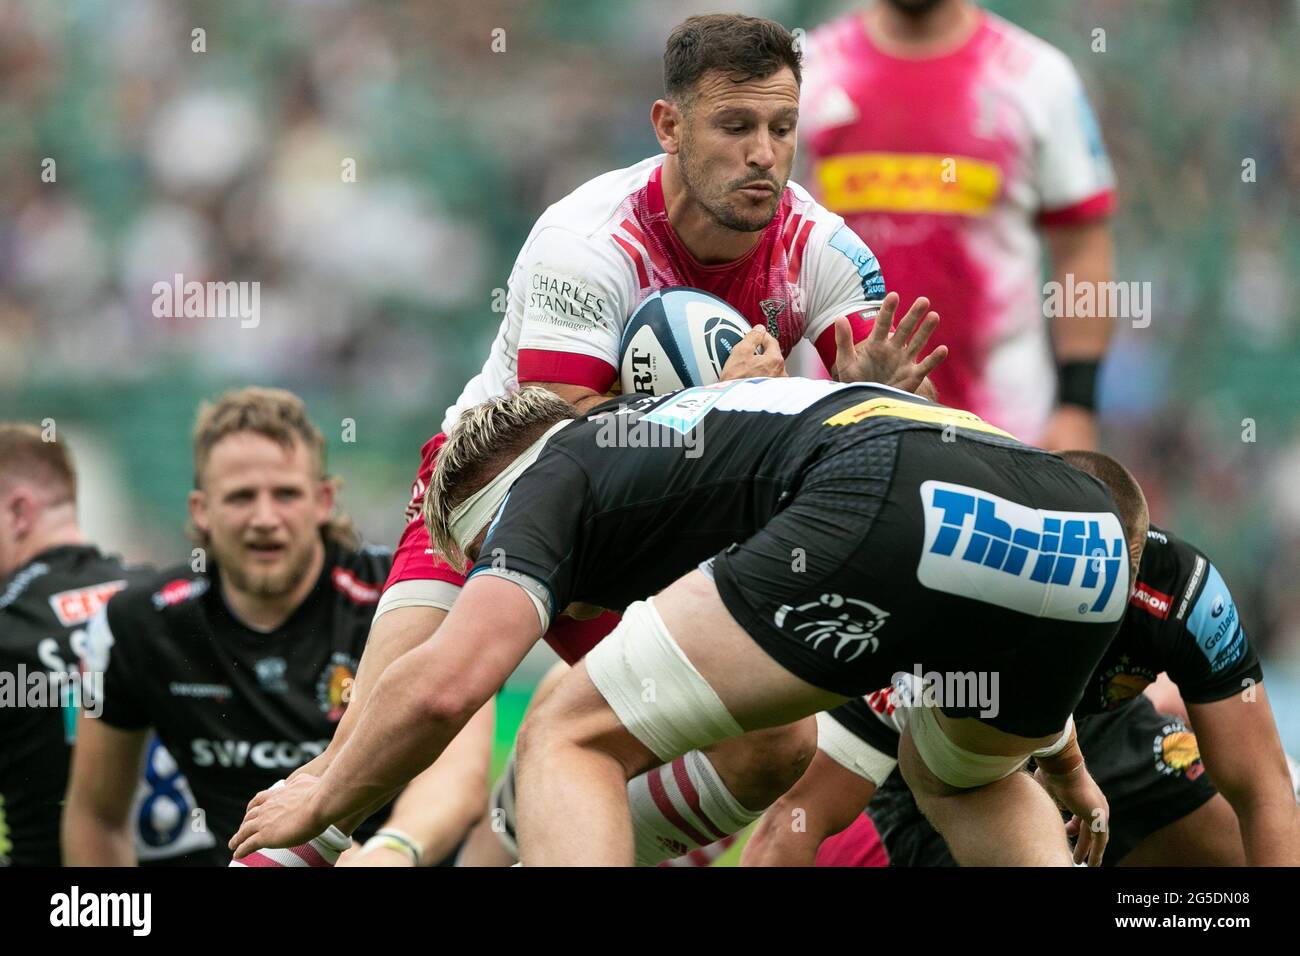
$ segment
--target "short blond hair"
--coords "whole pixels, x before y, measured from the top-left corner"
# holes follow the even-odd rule
[[[11,422],[0,422],[0,488],[16,481],[27,481],[43,487],[52,487],[65,492],[71,500],[75,500],[77,491],[77,478],[71,455],[65,443],[54,438],[47,440],[42,429],[29,423]]]
[[[202,488],[202,476],[214,447],[229,435],[249,432],[264,436],[290,451],[299,441],[307,449],[314,462],[314,479],[330,480],[326,472],[326,444],[323,435],[311,419],[301,398],[288,390],[273,388],[250,386],[225,392],[214,401],[200,404],[192,434],[195,488]],[[360,539],[349,517],[337,513],[328,520],[322,531],[326,539],[347,547],[358,546]],[[201,533],[191,527],[192,537],[201,538]]]
[[[450,528],[451,514],[457,506],[489,482],[554,424],[577,417],[578,410],[554,393],[539,387],[528,387],[491,399],[462,412],[441,449],[422,504],[422,513],[433,547],[454,568],[463,573],[467,559],[453,539]]]

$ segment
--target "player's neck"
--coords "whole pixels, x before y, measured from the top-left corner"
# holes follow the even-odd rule
[[[18,550],[13,570],[21,568],[43,553],[61,547],[89,544],[76,521],[75,516],[61,519],[53,515],[50,520],[34,531]]]
[[[317,583],[324,563],[325,551],[323,544],[315,551],[307,571],[292,592],[271,598],[265,597],[236,588],[223,568],[218,565],[223,597],[230,612],[244,624],[255,631],[268,633],[280,627],[303,602]]]
[[[866,31],[874,44],[886,54],[906,58],[930,58],[948,54],[964,45],[978,27],[980,11],[966,0],[950,0],[919,16],[910,16],[897,10],[888,3],[878,2],[867,9],[863,16]]]
[[[740,259],[754,248],[761,240],[764,231],[742,232],[722,226],[689,196],[678,171],[676,157],[671,156],[664,162],[661,184],[666,212],[670,225],[677,237],[696,260],[705,265],[722,264]]]

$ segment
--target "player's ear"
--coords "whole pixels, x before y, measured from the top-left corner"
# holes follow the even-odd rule
[[[316,504],[318,520],[322,523],[328,520],[334,509],[337,496],[338,485],[334,479],[327,478],[319,481]]]
[[[187,501],[190,518],[192,523],[200,532],[207,534],[210,529],[208,514],[206,493],[198,489],[194,489],[189,492]]]
[[[678,106],[664,99],[657,99],[652,107],[651,114],[652,125],[659,144],[668,155],[676,155],[680,149],[681,129],[683,118]]]

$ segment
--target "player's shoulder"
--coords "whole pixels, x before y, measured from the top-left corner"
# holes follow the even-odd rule
[[[1185,619],[1195,597],[1212,569],[1208,556],[1197,546],[1167,529],[1152,525],[1149,529],[1132,597],[1130,603],[1164,622],[1180,622]]]
[[[806,35],[804,74],[824,75],[838,66],[851,66],[854,42],[865,28],[860,10],[854,10],[820,24]]]
[[[645,188],[651,176],[663,161],[663,155],[656,155],[627,167],[607,172],[587,181],[547,208],[537,221],[529,238],[528,246],[546,238],[552,241],[567,235],[577,239],[592,239],[600,237],[611,225],[629,198]]]
[[[1063,51],[1045,39],[1014,23],[988,11],[982,11],[983,29],[988,39],[989,57],[1014,78],[1026,81],[1032,79],[1036,85],[1017,86],[1028,97],[1036,92],[1041,95],[1062,84],[1070,85],[1076,82],[1077,72],[1073,63]]]
[[[789,241],[795,239],[801,231],[807,230],[808,240],[824,245],[834,236],[843,230],[852,235],[843,217],[820,204],[806,187],[790,179],[785,186],[790,200],[790,205],[783,227],[783,240]]]
[[[336,547],[329,550],[330,566],[327,571],[330,585],[343,602],[362,607],[372,607],[377,603],[392,566],[393,556],[391,549],[379,545],[363,544],[356,547]]]
[[[113,595],[107,606],[109,619],[113,622],[129,622],[134,626],[164,626],[169,619],[191,613],[197,601],[210,589],[210,577],[205,571],[196,571],[190,564],[180,564],[159,570],[150,570],[135,574],[125,588]]]
[[[839,274],[838,268],[847,268],[856,272],[864,284],[864,294],[869,300],[882,298],[885,292],[879,261],[868,245],[847,223],[844,218],[821,205],[804,187],[790,180],[786,186],[792,201],[785,230],[790,235],[788,246],[792,251],[803,246],[811,267],[800,272],[801,284],[818,282]]]

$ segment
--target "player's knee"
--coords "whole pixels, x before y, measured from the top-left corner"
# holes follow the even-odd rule
[[[629,762],[623,739],[629,735],[584,673],[572,675],[573,680],[561,681],[554,691],[529,712],[520,728],[516,743],[520,764],[545,762],[546,754],[569,748],[605,753],[624,764],[629,777],[646,768],[639,765],[642,761]]]
[[[743,737],[744,759],[736,768],[740,777],[737,796],[748,807],[755,810],[769,806],[796,784],[810,763],[816,751],[816,727],[811,718],[787,725],[751,732]]]

